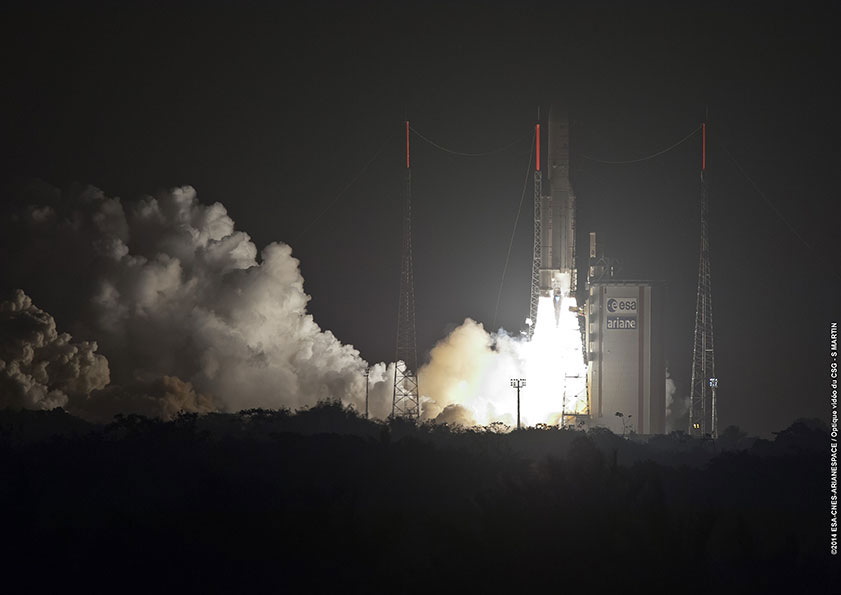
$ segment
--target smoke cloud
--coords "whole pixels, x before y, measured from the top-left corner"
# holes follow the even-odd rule
[[[369,397],[369,412],[371,417],[382,419],[386,419],[392,413],[393,391],[394,385],[395,367],[394,363],[386,365],[385,363],[378,363],[373,365],[369,369],[368,385]],[[364,403],[359,410],[364,411]]]
[[[4,402],[43,408],[75,404],[90,417],[124,410],[169,417],[177,411],[238,410],[244,408],[298,408],[331,398],[364,410],[366,364],[352,346],[342,344],[331,332],[320,329],[306,309],[308,300],[297,260],[285,243],[271,243],[260,252],[247,234],[236,229],[223,204],[201,205],[193,188],[185,186],[131,203],[112,198],[92,186],[69,195],[50,189],[7,217],[2,243],[4,281],[22,287],[84,342],[72,346],[68,335],[57,335],[53,318],[35,307],[20,293],[15,306],[5,306],[5,312],[26,311],[29,318],[40,323],[37,337],[4,341],[4,381],[15,377],[17,392],[4,389]],[[393,369],[379,363],[370,369],[369,386],[370,409],[374,416],[385,417],[390,411]],[[76,349],[67,360],[75,375],[56,365],[39,366],[49,352],[72,349]],[[109,359],[94,353],[97,347]]]
[[[666,368],[666,378],[665,382],[666,392],[666,427],[667,431],[680,430],[685,430],[688,424],[689,398],[676,396],[677,388],[668,368]]]
[[[447,424],[451,426],[471,427],[476,425],[476,421],[471,412],[466,408],[460,405],[452,404],[447,406],[435,417],[434,422],[441,424]]]
[[[52,316],[35,306],[27,295],[18,290],[11,299],[0,302],[0,408],[50,409],[67,406],[71,399],[85,398],[88,394],[107,385],[109,381],[109,367],[106,358],[97,353],[97,343],[85,341],[74,343],[68,333],[58,333],[55,321]]]
[[[431,350],[429,363],[419,370],[419,381],[422,394],[428,397],[423,404],[423,418],[431,420],[465,425],[465,413],[483,426],[497,420],[512,426],[516,419],[516,402],[509,386],[510,378],[522,375],[523,365],[518,342],[503,333],[492,335],[486,332],[482,324],[467,318],[464,323],[454,330]],[[460,409],[451,409],[456,404]]]
[[[52,188],[38,188],[0,224],[0,271],[3,281],[25,289],[51,316],[18,293],[15,309],[24,309],[44,327],[38,336],[7,341],[11,354],[3,357],[4,393],[0,405],[46,408],[61,406],[91,419],[107,419],[120,411],[170,418],[181,412],[232,411],[248,408],[299,408],[334,399],[364,412],[367,388],[370,416],[382,419],[391,414],[394,364],[367,365],[356,350],[319,327],[309,313],[299,263],[288,244],[273,242],[260,251],[245,232],[238,230],[222,204],[202,205],[193,188],[186,186],[128,203],[92,187],[63,194]],[[571,314],[571,327],[556,329],[551,303],[543,304],[545,331],[529,344],[501,332],[491,333],[469,318],[432,349],[429,362],[418,370],[423,420],[456,425],[517,424],[517,399],[509,379],[527,377],[529,382],[522,395],[521,411],[523,424],[556,423],[563,405],[557,382],[567,332],[580,352],[578,321]],[[64,370],[52,354],[72,347],[74,356],[66,356],[73,373]],[[73,345],[68,334],[57,334],[52,316],[82,342]],[[570,359],[580,365],[578,351]]]
[[[164,376],[147,382],[138,381],[129,386],[111,385],[102,390],[96,391],[83,400],[78,400],[71,403],[70,410],[86,418],[102,422],[109,421],[116,414],[129,412],[169,420],[174,418],[183,412],[202,413],[218,411],[219,406],[210,396],[198,393],[190,383],[173,376]]]

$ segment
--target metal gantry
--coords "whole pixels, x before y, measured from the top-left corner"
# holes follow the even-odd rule
[[[412,238],[411,172],[409,146],[410,138],[409,122],[405,121],[406,145],[406,174],[404,192],[405,204],[404,208],[401,277],[398,312],[396,357],[392,416],[418,420],[420,416],[419,384],[416,373],[417,367],[417,358],[415,324],[415,303],[413,273]]]
[[[536,324],[540,292],[541,244],[541,207],[542,185],[542,173],[540,169],[540,126],[538,122],[535,126],[535,161],[534,184],[534,228],[533,251],[529,315],[527,322],[527,337],[531,341]]]
[[[716,393],[718,382],[715,372],[715,362],[710,261],[709,220],[709,197],[706,167],[706,121],[702,126],[702,151],[700,209],[700,250],[694,338],[693,361],[691,382],[690,403],[689,434],[698,437],[709,436],[716,439],[718,433]]]

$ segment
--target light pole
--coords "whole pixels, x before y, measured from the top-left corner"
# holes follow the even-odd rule
[[[369,419],[369,379],[368,381],[369,375],[369,370],[366,370],[363,374],[365,378],[366,385],[365,404],[365,415],[366,419]]]
[[[517,429],[521,429],[520,418],[520,389],[526,386],[526,379],[522,378],[516,379],[512,378],[510,382],[511,386],[516,389],[517,393]]]
[[[711,390],[711,407],[712,411],[711,420],[711,435],[714,440],[718,437],[718,416],[717,411],[716,390],[718,386],[718,378],[714,377],[709,379],[709,386]]]

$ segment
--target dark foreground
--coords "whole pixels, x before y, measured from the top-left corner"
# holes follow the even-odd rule
[[[2,546],[6,592],[126,592],[335,593],[556,592],[572,589],[703,592],[712,588],[747,593],[819,586],[832,593],[838,560],[829,557],[829,436],[820,423],[796,423],[771,441],[749,439],[730,429],[717,444],[690,440],[679,433],[639,443],[609,434],[538,429],[502,434],[366,422],[338,406],[326,405],[301,413],[254,411],[234,415],[186,416],[168,423],[127,416],[107,426],[93,426],[61,412],[0,412],[0,503],[5,513]]]

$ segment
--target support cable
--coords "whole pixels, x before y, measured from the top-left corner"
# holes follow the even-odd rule
[[[760,188],[753,179],[744,169],[724,144],[717,142],[718,146],[728,155],[738,170],[754,188],[759,195],[773,211],[777,216],[802,243],[810,250],[814,247],[808,243],[788,220]]]
[[[506,257],[495,307],[492,327],[496,327],[497,317],[502,292],[509,262],[514,239],[527,188],[529,176],[532,166],[532,159],[534,155],[535,147],[535,143],[532,142],[521,195],[510,238]],[[531,140],[534,141],[534,133]]]
[[[420,138],[432,146],[450,154],[466,157],[479,157],[488,156],[503,152],[518,144],[524,140],[527,136],[520,137],[513,141],[499,148],[484,152],[474,153],[462,152],[449,149],[435,142],[422,134],[413,127],[410,127],[411,131],[415,133]]]
[[[788,219],[783,214],[775,204],[771,201],[754,180],[745,170],[723,143],[717,143],[720,148],[728,155],[738,170],[752,186],[769,207],[786,226],[797,239],[810,251],[814,252],[818,242],[813,244],[809,244]],[[817,253],[828,266],[835,276],[841,279],[841,270],[837,269],[837,264],[825,258],[825,254],[818,252]]]
[[[304,226],[294,239],[292,243],[295,243],[303,237],[321,217],[323,217],[339,200],[362,176],[382,152],[389,140],[390,139],[386,139],[372,156],[358,172],[338,194],[331,200],[327,204],[312,220]]]
[[[700,131],[700,126],[695,128],[688,134],[680,140],[673,144],[665,148],[650,155],[636,159],[612,161],[613,160],[603,160],[587,155],[580,155],[584,158],[597,163],[612,165],[620,165],[638,163],[652,159],[671,151],[690,139]]]

